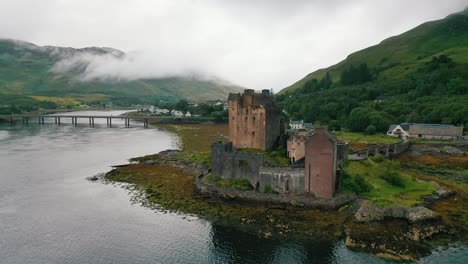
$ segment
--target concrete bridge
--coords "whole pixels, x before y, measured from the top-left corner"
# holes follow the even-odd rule
[[[95,119],[106,119],[107,123],[107,126],[112,127],[112,120],[115,119],[125,120],[125,127],[130,127],[130,120],[134,120],[141,121],[146,129],[149,124],[149,120],[157,120],[166,119],[166,117],[146,116],[130,116],[122,115],[118,116],[108,115],[67,115],[65,114],[57,115],[52,114],[48,115],[38,115],[16,114],[11,115],[0,115],[0,119],[4,119],[9,121],[12,124],[21,120],[23,124],[28,124],[35,121],[40,124],[46,123],[46,121],[50,121],[50,123],[60,124],[66,120],[71,120],[71,123],[75,126],[77,125],[79,120],[85,119],[90,126],[94,126]]]
[[[348,159],[351,160],[362,160],[366,159],[370,156],[382,155],[388,158],[391,157],[398,155],[402,153],[408,149],[410,142],[408,138],[404,141],[399,143],[393,144],[388,144],[378,145],[372,146],[362,150],[356,151],[350,154],[349,153]]]

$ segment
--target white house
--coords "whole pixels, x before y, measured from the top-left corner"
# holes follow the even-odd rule
[[[181,111],[177,110],[172,110],[171,112],[171,116],[172,115],[176,117],[183,117],[184,115],[185,114]]]
[[[389,128],[386,135],[399,138],[407,138],[410,136],[409,133],[409,124],[404,123],[400,125],[394,124],[392,124]]]
[[[192,117],[192,115],[188,110],[185,115],[185,117]]]
[[[434,139],[451,140],[463,137],[463,127],[457,127],[452,125],[440,124],[429,124],[407,123],[403,123],[399,125],[391,125],[387,132],[387,135],[395,137],[404,138],[404,137],[417,138]]]
[[[297,121],[290,120],[289,124],[291,128],[292,129],[296,130],[301,129],[311,130],[313,127],[312,123],[304,123],[304,121],[303,120]]]

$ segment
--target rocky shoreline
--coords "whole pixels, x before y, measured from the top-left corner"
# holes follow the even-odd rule
[[[126,167],[119,167],[105,175],[105,179],[132,183],[132,170],[142,170],[157,171],[168,167],[183,174],[187,174],[192,183],[191,190],[187,188],[186,192],[192,192],[186,196],[197,203],[207,203],[214,211],[208,213],[198,210],[201,217],[208,215],[208,219],[217,219],[225,223],[252,230],[261,229],[259,235],[267,237],[289,233],[316,234],[326,232],[333,232],[332,236],[344,239],[347,246],[352,249],[362,250],[383,258],[402,261],[414,260],[431,253],[430,241],[435,237],[447,235],[453,240],[457,238],[457,232],[458,228],[444,222],[440,215],[426,207],[418,206],[411,208],[395,207],[381,208],[367,205],[355,196],[349,195],[342,195],[333,200],[294,196],[239,191],[220,187],[204,179],[209,172],[208,168],[198,163],[188,161],[182,157],[180,150],[167,150],[154,155],[133,159],[135,162]],[[434,204],[438,201],[450,198],[455,193],[440,187],[431,197],[426,197],[427,203]],[[146,189],[142,194],[151,202],[160,203],[159,198],[163,195],[162,189],[154,190],[153,185],[148,186],[142,185]],[[170,202],[161,206],[187,213],[193,213],[190,208],[184,206],[187,200],[179,204]],[[271,214],[273,208],[281,208],[279,215]],[[287,221],[293,219],[296,225],[292,225]],[[332,226],[331,230],[326,230],[325,226]],[[236,215],[237,210],[244,210]],[[178,197],[167,197],[174,200]],[[276,226],[286,226],[283,229]]]

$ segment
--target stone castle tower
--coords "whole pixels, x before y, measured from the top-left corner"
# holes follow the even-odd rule
[[[339,191],[341,171],[341,164],[344,158],[347,147],[346,143],[340,141],[333,135],[323,128],[316,128],[314,133],[307,141],[305,145],[305,176],[304,180],[305,184],[305,191],[312,193],[317,197],[332,198],[335,193]]]
[[[271,150],[278,142],[283,133],[283,122],[280,108],[276,104],[271,97],[269,90],[264,90],[260,93],[255,93],[255,91],[250,89],[246,89],[243,94],[230,94],[228,99],[229,113],[229,126],[230,140],[235,148],[251,148],[263,150]]]

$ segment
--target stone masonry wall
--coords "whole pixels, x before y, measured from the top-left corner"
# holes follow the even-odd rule
[[[211,147],[212,165],[211,172],[213,176],[218,176],[224,179],[235,178],[247,178],[255,190],[260,192],[264,191],[266,186],[270,186],[273,191],[280,193],[291,193],[300,194],[304,193],[304,168],[276,167],[263,167],[263,155],[260,153],[249,153],[235,150],[230,142],[223,142],[220,141],[212,143]]]

